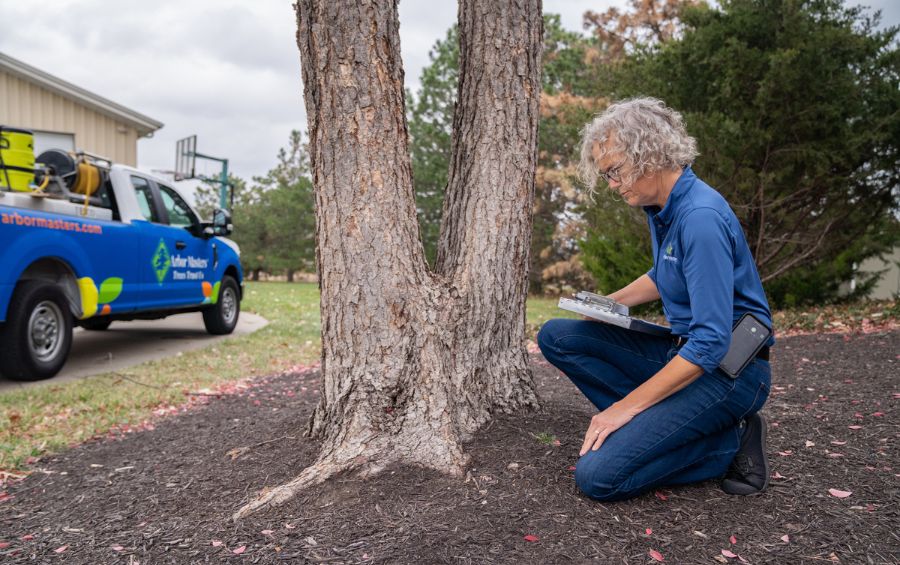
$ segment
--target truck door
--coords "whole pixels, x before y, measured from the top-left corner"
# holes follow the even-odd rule
[[[131,180],[145,221],[135,221],[141,232],[141,252],[137,262],[143,292],[141,310],[158,310],[186,307],[203,303],[208,291],[204,284],[210,285],[212,262],[209,256],[209,240],[193,235],[199,232],[199,219],[174,189],[137,175],[132,175]]]

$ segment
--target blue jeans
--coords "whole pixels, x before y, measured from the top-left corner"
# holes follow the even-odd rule
[[[627,424],[609,436],[597,451],[589,451],[577,462],[575,476],[577,486],[591,498],[604,501],[623,500],[661,486],[691,483],[722,476],[726,472],[740,445],[740,421],[761,409],[768,396],[770,385],[770,367],[767,361],[756,359],[734,380],[720,371],[706,372],[689,385],[642,412]],[[672,338],[649,335],[598,322],[567,319],[553,319],[544,324],[538,335],[538,344],[546,359],[566,374],[585,396],[601,411],[622,398],[658,372],[677,352]],[[590,421],[584,420],[585,431]]]

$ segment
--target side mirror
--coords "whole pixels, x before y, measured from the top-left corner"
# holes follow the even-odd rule
[[[224,236],[230,235],[233,230],[233,226],[231,222],[231,215],[226,209],[217,208],[213,213],[212,230],[215,235]]]

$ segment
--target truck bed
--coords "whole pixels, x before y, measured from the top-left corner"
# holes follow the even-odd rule
[[[36,197],[26,193],[0,191],[0,206],[7,206],[70,216],[103,220],[112,220],[112,210],[95,206],[86,207],[82,204],[70,202],[64,199],[48,197]]]

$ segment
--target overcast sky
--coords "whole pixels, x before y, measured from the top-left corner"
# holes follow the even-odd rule
[[[246,179],[263,174],[273,166],[278,148],[286,145],[291,129],[306,129],[299,58],[295,42],[295,18],[290,0],[59,0],[38,3],[20,0],[0,0],[0,52],[164,123],[164,127],[138,145],[139,167],[146,169],[173,169],[176,140],[192,134],[198,135],[198,151],[230,160],[231,172]],[[428,62],[428,51],[456,19],[456,2],[428,0],[404,0],[400,2],[401,44],[407,86],[416,91],[420,72]],[[565,28],[581,31],[582,14],[587,10],[601,11],[612,4],[625,5],[624,0],[544,0],[545,12],[560,14]],[[883,25],[900,23],[900,2],[889,0],[862,0],[863,4],[883,9]],[[217,174],[218,164],[206,164],[206,174]]]

